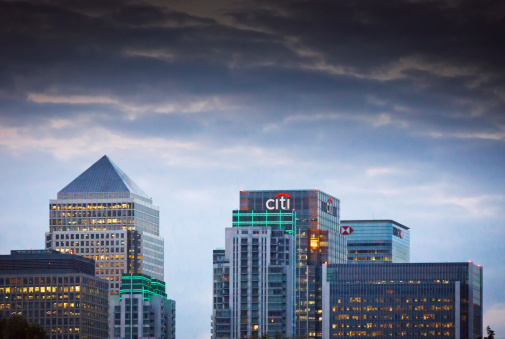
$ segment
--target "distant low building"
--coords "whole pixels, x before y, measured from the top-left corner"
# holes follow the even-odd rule
[[[482,309],[482,268],[470,263],[408,263],[404,264],[386,263],[375,265],[362,263],[354,265],[342,264],[323,265],[323,328],[322,339],[346,337],[413,338],[441,338],[474,339],[482,336],[483,326]]]
[[[0,255],[0,318],[7,318],[14,314],[22,315],[31,323],[38,323],[45,329],[49,339],[99,339],[106,338],[108,333],[108,282],[95,276],[95,261],[84,257],[62,253],[50,249],[42,250],[11,251],[11,255]]]
[[[110,339],[134,338],[139,339],[147,338],[170,339],[175,339],[175,327],[176,305],[174,300],[167,299],[164,282],[150,277],[143,274],[124,274],[121,279],[121,287],[119,295],[113,295],[110,299],[110,312],[109,316],[110,326]]]
[[[341,220],[341,234],[345,235],[347,242],[347,260],[349,264],[366,262],[373,263],[383,263],[387,262],[400,263],[406,263],[410,262],[410,228],[392,220]]]

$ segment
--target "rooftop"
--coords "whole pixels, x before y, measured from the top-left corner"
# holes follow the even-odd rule
[[[131,193],[142,197],[146,199],[150,199],[145,192],[140,189],[126,174],[105,155],[101,158],[64,188],[58,193],[58,198],[61,198],[66,195],[78,193]]]

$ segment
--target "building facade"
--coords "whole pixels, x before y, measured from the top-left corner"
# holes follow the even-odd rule
[[[268,333],[273,336],[276,332],[281,334],[314,338],[321,337],[322,304],[321,293],[321,266],[323,262],[338,263],[345,263],[347,258],[345,237],[339,233],[340,208],[338,199],[317,189],[313,190],[240,191],[240,209],[233,212],[233,227],[226,230],[226,250],[214,250],[214,303],[212,321],[213,338],[238,338],[244,336]],[[281,287],[286,290],[280,299]],[[273,279],[283,279],[274,284]],[[292,321],[290,312],[295,312]],[[272,306],[264,306],[272,302]],[[260,307],[268,307],[267,311]]]
[[[72,253],[95,260],[95,272],[97,276],[109,281],[111,294],[119,294],[121,274],[128,273],[136,274],[143,273],[160,280],[164,280],[164,240],[159,234],[159,209],[143,191],[105,155],[59,192],[56,200],[50,200],[49,209],[49,230],[46,234],[46,248],[51,248],[64,253]]]
[[[410,229],[407,227],[393,220],[341,220],[341,233],[346,234],[347,244],[347,257],[348,263],[359,263],[363,262],[378,263],[390,262],[397,263],[406,263],[410,262]],[[351,227],[351,232],[347,231],[346,227]]]
[[[296,261],[295,334],[303,337],[316,338],[321,336],[321,266],[322,262],[337,263],[345,263],[347,259],[346,241],[345,237],[339,233],[340,223],[340,202],[337,198],[317,189],[311,190],[284,190],[240,191],[240,210],[260,212],[282,210],[294,210],[296,214]]]
[[[269,333],[270,335],[279,334],[285,337],[294,335],[295,327],[295,273],[296,213],[292,211],[284,211],[260,212],[235,210],[233,214],[233,227],[226,229],[226,243],[225,250],[215,250],[213,259],[214,269],[214,297],[212,338],[240,338]]]
[[[165,283],[143,274],[126,274],[122,276],[120,294],[111,297],[109,319],[110,323],[109,327],[110,331],[109,338],[114,339],[132,338],[139,339],[155,338],[160,339],[175,339],[175,315],[176,309],[174,300],[168,300],[165,291]]]
[[[108,333],[107,317],[108,313],[108,283],[95,276],[95,264],[94,260],[50,250],[33,250],[28,251],[11,251],[11,255],[0,255],[0,318],[7,318],[14,314],[22,315],[31,323],[38,323],[44,328],[50,339],[101,339],[107,337]]]
[[[367,263],[360,263],[353,265],[323,265],[323,339],[342,337],[365,337],[440,338],[476,339],[482,335],[483,328],[482,307],[482,268],[471,263],[386,263],[379,265],[371,265]]]

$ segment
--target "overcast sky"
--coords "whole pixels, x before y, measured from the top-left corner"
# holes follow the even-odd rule
[[[212,308],[212,249],[224,246],[224,229],[231,226],[231,210],[239,206],[239,189],[290,189],[317,188],[340,198],[342,219],[391,218],[411,228],[411,261],[416,262],[474,261],[484,267],[484,326],[490,325],[500,337],[505,337],[505,231],[504,224],[505,202],[505,2],[484,0],[296,1],[218,1],[198,0],[172,1],[35,0],[29,1],[0,1],[0,226],[0,253],[7,254],[12,249],[43,248],[48,224],[48,203],[66,185],[105,154],[151,196],[161,213],[161,233],[165,240],[165,277],[169,296],[177,301],[177,337],[184,339],[209,339]]]

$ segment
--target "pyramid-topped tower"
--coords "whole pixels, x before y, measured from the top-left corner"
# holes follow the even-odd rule
[[[146,199],[150,199],[128,176],[105,155],[95,163],[75,179],[58,193],[58,199],[63,199],[66,197],[73,196],[77,194],[110,193],[129,193]]]
[[[155,279],[164,280],[164,240],[159,235],[159,208],[153,205],[151,200],[120,168],[105,155],[57,193],[57,200],[50,200],[49,232],[46,233],[46,248],[52,248],[64,253],[72,253],[96,260],[96,275],[109,281],[111,294],[118,294],[122,273],[146,274]]]

